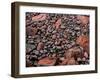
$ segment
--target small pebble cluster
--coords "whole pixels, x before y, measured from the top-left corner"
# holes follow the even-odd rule
[[[87,15],[81,15],[69,14],[65,14],[47,13],[42,13],[26,12],[26,67],[32,67],[45,66],[49,66],[66,65],[85,65],[89,64],[89,16]]]

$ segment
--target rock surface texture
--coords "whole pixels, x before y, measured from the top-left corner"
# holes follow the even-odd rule
[[[47,13],[42,13],[26,12],[26,67],[31,67],[46,66],[50,66],[67,65],[88,65],[89,63],[89,55],[90,57],[89,50],[89,16],[87,15],[81,15],[65,14]]]

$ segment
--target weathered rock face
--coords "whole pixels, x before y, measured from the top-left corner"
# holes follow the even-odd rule
[[[40,13],[30,12],[26,12],[26,57],[27,55],[26,60],[27,67],[34,66],[47,66],[68,65],[76,65],[85,64],[89,64],[89,55],[90,57],[89,50],[89,16],[83,15],[64,14],[48,13]]]

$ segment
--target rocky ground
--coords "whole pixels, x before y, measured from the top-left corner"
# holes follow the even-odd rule
[[[89,64],[89,16],[85,15],[79,15],[63,14],[45,13],[37,13],[27,12],[26,15],[26,67],[44,66],[49,66],[66,65],[84,65]]]

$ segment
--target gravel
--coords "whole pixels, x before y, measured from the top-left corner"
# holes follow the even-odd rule
[[[81,15],[65,14],[47,13],[41,13],[27,12],[26,15],[26,66],[28,67],[32,66],[36,67],[37,66],[42,66],[38,64],[38,62],[46,57],[49,60],[53,59],[53,60],[57,62],[51,66],[62,65],[81,65],[81,64],[85,65],[89,64],[89,53],[88,49],[89,41],[86,41],[89,39],[85,39],[90,37],[89,36],[89,22],[88,20],[89,16],[87,15]],[[82,40],[78,39],[81,35],[82,36]],[[65,58],[65,55],[69,56],[69,58]],[[56,56],[54,59],[54,54],[56,54]],[[46,65],[44,60],[44,63],[47,67],[47,63]],[[86,38],[84,38],[85,35]],[[85,46],[86,48],[83,47]],[[51,54],[51,58],[50,56]],[[79,54],[76,54],[77,53]]]

